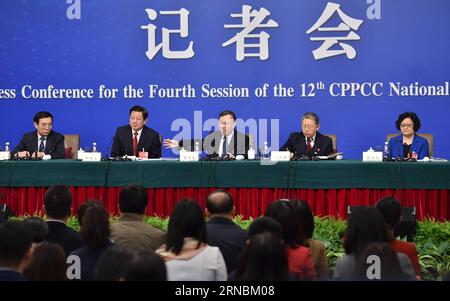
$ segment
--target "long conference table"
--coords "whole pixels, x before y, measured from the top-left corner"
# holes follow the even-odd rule
[[[180,162],[173,160],[159,160],[124,162],[83,162],[75,160],[53,160],[49,161],[0,161],[0,203],[5,203],[17,214],[21,215],[42,212],[45,189],[53,185],[68,185],[73,193],[73,213],[85,200],[92,199],[101,201],[112,215],[119,215],[118,206],[119,194],[122,187],[132,184],[144,185],[149,195],[147,215],[169,216],[176,202],[183,198],[191,198],[197,200],[204,208],[207,195],[214,190],[220,188],[229,190],[234,198],[237,213],[247,218],[262,215],[269,203],[277,199],[302,199],[308,202],[316,215],[346,218],[348,206],[372,205],[383,196],[395,196],[405,207],[416,207],[417,219],[432,217],[439,220],[448,220],[450,213],[450,162],[366,162],[346,160],[338,161],[304,161],[278,162],[274,164],[263,164],[259,161],[216,161]]]

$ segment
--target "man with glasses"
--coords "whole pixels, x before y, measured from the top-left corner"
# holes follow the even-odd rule
[[[51,113],[43,111],[36,113],[33,119],[34,123],[35,131],[25,134],[19,143],[15,148],[13,152],[13,157],[20,159],[26,158],[47,159],[64,159],[64,137],[63,135],[52,130],[53,124],[53,117]]]
[[[246,158],[249,147],[249,136],[237,131],[235,127],[236,125],[236,116],[234,112],[227,110],[219,114],[219,131],[214,131],[209,134],[203,139],[198,139],[178,141],[169,139],[165,139],[163,143],[166,148],[175,148],[182,147],[187,150],[195,150],[195,145],[199,146],[199,151],[205,151],[205,152],[209,158],[216,158],[235,159],[239,154]]]
[[[315,113],[310,112],[303,114],[301,126],[303,132],[297,132],[291,133],[287,141],[280,149],[282,151],[290,151],[294,157],[301,158],[310,159],[316,156],[325,156],[331,154],[333,151],[332,141],[330,137],[321,134],[318,131],[320,127],[319,118]]]

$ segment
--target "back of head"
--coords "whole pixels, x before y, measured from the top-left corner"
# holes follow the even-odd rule
[[[48,231],[48,227],[44,219],[43,219],[39,217],[28,217],[23,220],[23,221],[27,229],[31,236],[34,243],[39,243],[44,241],[47,235]]]
[[[278,221],[270,217],[263,216],[254,220],[251,224],[248,231],[248,237],[251,238],[251,237],[261,233],[268,232],[281,239],[282,239],[282,230],[281,226]]]
[[[213,192],[207,197],[206,204],[208,211],[211,215],[218,214],[232,214],[233,210],[233,199],[230,193],[224,190],[217,190]]]
[[[178,254],[180,253],[184,243],[184,238],[190,237],[199,241],[198,248],[202,242],[207,244],[206,226],[203,213],[198,203],[193,200],[188,199],[184,199],[178,202],[173,211],[168,224],[166,249]]]
[[[250,239],[249,242],[239,257],[236,270],[236,280],[245,281],[283,281],[288,280],[289,276],[287,252],[282,240],[278,237],[268,232],[253,235]]]
[[[58,281],[67,280],[66,275],[66,271],[67,267],[66,262],[66,257],[63,248],[57,244],[47,242],[43,242],[37,246],[34,250],[29,263],[24,271],[25,278],[32,281]]]
[[[162,258],[158,255],[154,253],[146,252],[144,253],[140,253],[135,261],[128,266],[123,277],[125,281],[167,281],[167,272],[165,264]]]
[[[17,268],[31,247],[32,243],[31,237],[24,223],[20,221],[8,221],[0,225],[0,267],[8,267]]]
[[[344,248],[347,254],[354,254],[358,257],[365,250],[370,243],[375,242],[388,242],[387,233],[383,218],[377,209],[372,207],[356,207],[352,209],[352,213],[348,221],[347,229],[344,244]]]
[[[285,200],[276,200],[267,207],[264,215],[272,218],[276,220],[281,226],[283,235],[283,239],[286,244],[292,247],[297,247],[303,243],[299,220],[290,206],[289,201]]]
[[[106,249],[101,256],[97,264],[96,271],[96,280],[101,281],[117,281],[124,277],[125,272],[129,265],[133,262],[135,255],[131,251],[126,248],[116,245],[112,245]]]
[[[311,209],[306,201],[298,200],[291,200],[289,204],[298,218],[299,220],[301,230],[303,235],[304,235],[303,239],[309,239],[313,237],[314,227],[314,216],[311,210]]]
[[[109,240],[110,233],[109,215],[105,208],[99,203],[95,201],[87,201],[80,206],[77,212],[80,225],[80,233],[83,243],[92,248],[101,248],[105,246]]]
[[[53,186],[48,189],[45,194],[44,197],[45,212],[49,219],[58,219],[62,220],[66,218],[70,215],[71,211],[72,197],[70,190],[66,186],[62,185]]]
[[[139,185],[131,185],[123,188],[120,193],[119,200],[119,208],[122,213],[127,213],[144,214],[147,204],[148,200],[148,196],[147,192],[143,186]]]
[[[401,206],[399,202],[393,197],[386,197],[381,199],[377,202],[377,203],[375,207],[381,214],[386,224],[390,226],[392,229],[400,222],[401,218]]]
[[[370,280],[393,281],[407,280],[406,276],[403,271],[397,254],[388,243],[375,242],[368,245],[366,249],[363,252],[356,264],[355,277],[358,280]]]

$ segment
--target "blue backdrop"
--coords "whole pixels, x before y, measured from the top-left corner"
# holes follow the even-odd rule
[[[449,31],[450,25],[450,2],[446,0],[419,1],[403,0],[392,1],[358,0],[268,0],[260,1],[192,0],[188,1],[174,0],[111,0],[79,1],[81,12],[76,8],[77,1],[48,0],[44,1],[9,0],[0,2],[0,145],[9,140],[15,146],[24,133],[33,129],[32,118],[36,111],[47,110],[54,114],[54,130],[63,133],[80,133],[83,147],[96,141],[102,151],[106,150],[116,127],[128,123],[128,109],[136,103],[145,106],[150,112],[148,125],[160,132],[163,137],[171,138],[179,134],[180,117],[191,122],[193,127],[183,129],[196,137],[203,123],[225,109],[234,110],[240,119],[259,126],[251,129],[259,145],[266,139],[274,146],[283,144],[290,132],[300,130],[300,116],[307,111],[315,111],[321,118],[321,132],[337,134],[338,150],[344,151],[344,158],[361,158],[361,152],[372,146],[382,145],[388,133],[396,132],[394,123],[398,115],[405,111],[414,111],[421,117],[423,133],[433,133],[435,156],[450,158],[450,96],[390,96],[389,83],[414,84],[438,86],[450,81]],[[225,24],[240,24],[242,20],[230,15],[242,13],[242,5],[250,5],[258,11],[263,7],[271,13],[262,23],[271,19],[279,25],[275,28],[258,28],[252,33],[258,34],[264,31],[270,35],[268,42],[269,58],[246,57],[242,62],[236,59],[236,42],[223,48],[223,44],[243,29],[224,28]],[[163,15],[160,11],[179,11],[182,7],[189,11],[187,38],[172,33],[170,40],[170,50],[185,50],[193,40],[194,57],[187,59],[166,59],[161,50],[151,59],[147,58],[148,32],[140,27],[153,23],[156,27],[157,43],[161,43],[161,28],[180,29],[179,15]],[[320,17],[328,2],[336,2],[347,16],[364,21],[358,30],[306,33]],[[360,40],[342,41],[355,49],[357,58],[349,59],[345,54],[315,61],[312,52],[323,43],[310,37],[346,36],[350,31],[360,36]],[[96,96],[90,99],[23,99],[21,89],[27,85],[40,89],[53,85],[57,88],[93,89]],[[382,83],[381,95],[333,97],[329,90],[331,83]],[[196,89],[196,98],[148,98],[148,88],[150,84],[174,88],[189,84]],[[201,97],[201,87],[204,83],[214,87],[244,87],[249,89],[249,98],[233,97],[221,98]],[[293,87],[294,95],[290,97],[274,97],[272,88],[278,83]],[[301,97],[301,84],[323,83],[324,90],[316,89],[314,97]],[[130,84],[143,90],[145,96],[125,99],[122,88]],[[99,85],[119,89],[115,99],[100,99],[98,93]],[[269,84],[267,97],[255,97],[254,89]],[[337,13],[323,27],[332,27],[342,22]],[[149,20],[145,8],[153,8],[159,15],[155,21]],[[194,110],[203,118],[194,125]],[[8,97],[6,90],[15,90],[15,98]],[[256,43],[259,38],[253,37],[245,43]],[[380,10],[372,11],[371,5],[379,4]],[[164,156],[173,155],[166,149]],[[333,49],[342,49],[338,44]],[[70,15],[81,18],[70,19]]]

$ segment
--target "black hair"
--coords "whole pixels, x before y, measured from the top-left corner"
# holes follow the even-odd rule
[[[145,121],[148,117],[148,111],[147,109],[143,107],[138,105],[134,105],[130,110],[129,112],[130,116],[132,112],[142,112],[143,118]]]
[[[135,257],[134,253],[130,250],[124,247],[114,244],[113,244],[104,251],[99,260],[96,267],[96,280],[101,281],[117,281],[124,277],[125,272],[129,265],[131,264]]]
[[[44,195],[44,199],[45,211],[49,218],[63,219],[69,216],[71,212],[72,196],[70,191],[67,186],[61,185],[57,185],[49,188]]]
[[[198,204],[198,203],[190,199],[184,199],[179,202],[176,205],[169,220],[167,235],[166,250],[174,253],[178,255],[182,250],[184,243],[184,238],[189,237],[195,238],[199,241],[197,248],[200,247],[201,243],[207,243],[207,237],[206,226],[202,210]]]
[[[279,222],[281,226],[283,235],[282,237],[285,243],[289,246],[293,248],[297,248],[298,246],[303,244],[303,236],[301,230],[299,221],[297,217],[289,204],[289,201],[285,200],[276,200],[267,207],[264,215],[272,218]]]
[[[408,280],[401,266],[401,264],[397,254],[388,243],[375,242],[368,245],[357,262],[356,261],[355,275],[354,280],[365,281],[369,280],[382,281],[403,281]],[[379,263],[380,263],[378,279],[377,278],[371,279],[368,278],[368,272],[374,262],[370,260],[370,256],[375,256],[380,259]]]
[[[123,277],[125,281],[167,281],[167,271],[164,260],[158,255],[154,253],[148,252],[143,252],[138,255],[136,260],[129,265],[125,272]]]
[[[88,246],[94,249],[98,249],[104,247],[109,241],[109,237],[111,233],[110,228],[108,211],[107,213],[106,209],[101,204],[95,201],[87,201],[80,206],[77,211],[77,214],[80,225],[80,233],[82,241]]]
[[[414,128],[414,132],[416,132],[420,129],[421,125],[421,123],[419,117],[413,112],[405,112],[401,114],[400,114],[397,119],[395,124],[397,129],[400,130],[400,126],[402,121],[407,118],[410,118],[412,121],[414,125],[413,130]]]
[[[282,239],[282,229],[280,223],[271,217],[263,216],[254,220],[249,227],[248,232],[248,236],[249,238],[255,235],[266,232],[272,233],[274,235]]]
[[[23,220],[23,221],[27,229],[31,236],[34,243],[39,243],[44,241],[45,240],[48,233],[48,226],[44,219],[43,219],[39,217],[28,217]]]
[[[388,225],[393,229],[400,222],[402,213],[401,210],[401,206],[399,202],[393,197],[384,197],[377,202],[375,206],[379,211],[383,217],[384,221]]]
[[[229,110],[224,110],[226,111],[222,111],[219,115],[219,118],[223,116],[230,115],[233,117],[233,120],[236,120],[236,116],[235,113]]]
[[[311,239],[313,235],[315,225],[314,224],[314,216],[307,202],[302,200],[291,200],[289,204],[290,204],[294,212],[297,216],[299,220],[300,225],[304,240]]]
[[[29,262],[23,273],[26,279],[32,281],[62,281],[67,280],[66,272],[67,268],[65,252],[61,246],[57,244],[45,241],[37,246],[33,251],[33,253]]]
[[[222,214],[231,213],[233,209],[233,199],[232,195],[228,192],[220,189],[213,192],[208,195],[206,202],[206,206],[208,210],[211,214]]]
[[[33,118],[33,122],[39,124],[39,120],[41,119],[50,117],[52,120],[53,122],[53,115],[51,113],[44,111],[39,111],[41,112],[36,113]]]
[[[350,216],[349,216],[347,228],[344,243],[344,247],[346,254],[355,254],[357,259],[371,242],[387,242],[388,240],[386,227],[382,215],[376,208],[359,206],[361,207],[354,207]]]
[[[16,221],[10,220],[0,225],[0,267],[5,266],[17,266],[19,265],[29,249],[31,248],[32,242],[32,238],[25,225],[22,221]]]
[[[130,185],[123,188],[120,193],[119,198],[119,208],[122,213],[129,213],[144,214],[148,201],[148,195],[146,190],[143,186],[139,185]]]
[[[287,281],[289,278],[289,273],[287,251],[281,239],[270,232],[265,232],[252,236],[238,259],[236,270],[236,280],[243,281]]]

